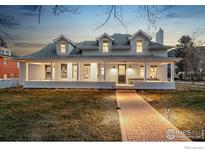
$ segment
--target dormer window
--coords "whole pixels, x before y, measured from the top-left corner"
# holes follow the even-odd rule
[[[66,51],[66,47],[65,43],[61,43],[60,47],[60,51],[61,53],[65,53]]]
[[[108,39],[103,39],[102,46],[102,51],[104,52],[108,52],[109,50],[109,43]]]
[[[142,40],[137,40],[136,43],[136,52],[138,53],[142,53],[143,49],[143,44]]]

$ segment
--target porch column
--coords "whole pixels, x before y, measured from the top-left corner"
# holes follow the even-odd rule
[[[25,67],[25,76],[26,74],[25,79],[27,82],[28,80],[28,62],[26,62]]]
[[[80,66],[79,68],[79,63],[77,63],[77,80],[78,82],[80,78],[79,74],[80,76],[80,69],[79,71]]]
[[[51,68],[51,79],[49,80],[53,81],[53,64],[54,63],[50,62]]]
[[[106,81],[106,63],[104,61],[104,81]]]
[[[174,80],[174,62],[171,62],[171,82],[175,81]]]
[[[144,65],[144,81],[147,81],[147,62],[145,62]]]

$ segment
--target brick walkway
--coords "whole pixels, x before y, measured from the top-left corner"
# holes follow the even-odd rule
[[[118,104],[121,108],[122,109],[117,111],[119,111],[119,116],[121,128],[122,138],[123,141],[190,141],[186,136],[182,135],[176,135],[177,128],[173,125],[156,110],[150,105],[140,96],[134,91],[129,92],[123,91],[118,91],[116,92]],[[167,130],[169,129],[173,129],[174,131],[170,130],[169,135],[170,138],[174,137],[174,139],[168,139],[167,134]]]

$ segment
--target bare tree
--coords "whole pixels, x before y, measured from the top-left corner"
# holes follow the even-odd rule
[[[141,5],[143,6],[137,6],[136,11],[137,9],[137,15],[141,17],[144,17],[148,23],[148,29],[150,29],[152,27],[156,28],[157,27],[156,25],[160,17],[159,16],[160,13],[167,10],[171,8],[173,6],[165,6],[162,8],[161,9],[157,6],[145,5]],[[127,28],[123,20],[123,16],[125,13],[123,9],[123,6],[113,5],[111,6],[107,6],[105,7],[105,11],[104,15],[106,16],[105,20],[98,26],[97,27],[95,30],[97,30],[101,28],[105,25],[112,19],[116,19],[124,28],[127,32],[128,32]]]
[[[14,21],[14,17],[12,16],[1,14],[0,15],[0,33],[1,37],[4,37],[12,39],[12,38],[7,31],[7,27],[8,28],[19,25],[18,23]]]
[[[123,10],[122,6],[111,5],[113,6],[109,6],[105,7],[105,15],[107,16],[104,22],[98,26],[97,27],[95,30],[97,30],[101,28],[105,25],[107,24],[107,23],[111,18],[112,17],[118,21],[125,29],[128,33],[128,31],[127,28],[123,21]]]
[[[52,6],[51,8],[53,15],[57,16],[64,13],[77,14],[79,14],[79,7],[68,6],[58,5],[54,5],[56,6]],[[25,13],[26,15],[35,16],[38,18],[38,23],[42,22],[41,21],[42,12],[43,6],[41,5],[35,5],[37,6],[32,6],[34,7],[30,9],[33,9],[31,10],[27,13]]]
[[[158,6],[145,5],[141,6],[136,6],[136,10],[138,10],[138,12],[136,12],[136,14],[145,18],[148,23],[148,28],[152,27],[156,28],[156,24],[159,18],[159,13],[166,10],[170,8],[172,6],[166,6],[161,9],[160,10]],[[122,25],[127,32],[128,32],[126,25],[123,20],[123,16],[125,13],[123,7],[124,6],[115,5],[111,5],[109,6],[105,6],[104,9],[105,20],[98,26],[94,29],[97,30],[101,28],[107,24],[110,20],[115,19]],[[74,14],[80,14],[80,7],[78,6],[68,6],[60,5],[56,5],[54,6],[49,6],[53,15],[57,16],[65,13]],[[33,16],[37,17],[39,24],[41,21],[41,19],[45,6],[41,5],[37,5],[35,6],[24,6],[28,8],[27,9],[26,15]],[[1,15],[0,13],[0,26],[8,28],[10,24],[14,24],[15,23],[11,23],[11,17],[9,18],[4,15]],[[8,33],[6,33],[1,27],[0,32],[3,34],[8,36],[6,37],[9,37]]]
[[[187,72],[189,71],[190,72],[192,76],[191,79],[194,85],[195,83],[197,74],[199,74],[200,70],[199,70],[201,65],[202,59],[203,61],[202,57],[203,59],[202,53],[200,49],[200,48],[205,42],[199,39],[200,33],[198,32],[194,32],[191,38],[192,38],[192,44],[185,49],[185,54],[184,59],[187,71]]]

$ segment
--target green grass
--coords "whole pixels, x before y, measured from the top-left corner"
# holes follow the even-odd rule
[[[120,141],[121,139],[120,127],[118,118],[118,114],[115,108],[116,106],[116,100],[115,93],[111,91],[105,91],[59,90],[35,90],[18,88],[16,89],[8,89],[0,90],[0,140],[3,141]]]
[[[169,120],[177,127],[181,130],[189,130],[196,131],[204,129],[205,131],[205,89],[201,88],[188,86],[183,84],[184,85],[181,84],[177,85],[176,90],[153,90],[139,91],[139,94],[144,97],[147,101],[163,115],[168,119],[169,115],[167,111],[167,108],[169,105],[170,109],[170,116]],[[204,140],[204,138],[198,137],[192,137],[193,140]]]

